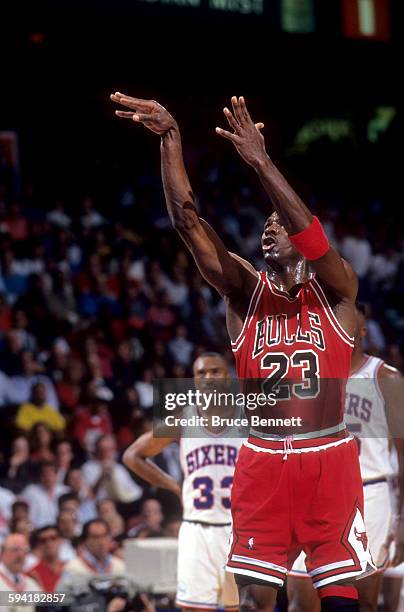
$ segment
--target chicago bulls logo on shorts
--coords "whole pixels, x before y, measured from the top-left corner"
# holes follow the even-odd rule
[[[367,531],[359,532],[356,527],[354,527],[354,532],[356,539],[362,543],[364,551],[366,551],[368,546],[368,538],[366,532]]]

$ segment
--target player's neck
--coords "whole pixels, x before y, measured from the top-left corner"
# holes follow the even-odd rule
[[[361,347],[359,350],[354,349],[353,353],[352,354],[351,363],[350,374],[354,373],[356,371],[362,367],[366,361],[368,357],[367,356],[363,351]]]
[[[268,270],[268,277],[273,282],[283,291],[289,292],[295,286],[303,284],[309,280],[309,271],[307,261],[303,259],[297,260],[282,266],[275,263],[271,262],[271,266]]]

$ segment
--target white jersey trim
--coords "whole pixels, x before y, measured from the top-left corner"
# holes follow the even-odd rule
[[[332,583],[337,582],[341,580],[354,577],[354,578],[365,577],[366,575],[375,573],[374,570],[366,573],[361,570],[356,570],[358,571],[353,571],[328,577],[328,578],[314,582],[313,580],[313,586],[317,589]]]
[[[248,308],[246,317],[244,321],[243,326],[238,336],[235,341],[231,341],[232,348],[233,352],[237,352],[242,345],[245,339],[245,333],[249,326],[257,308],[259,302],[265,285],[262,280],[260,273],[256,272],[258,276],[256,285],[250,300]],[[259,289],[259,285],[262,285],[260,291]]]
[[[354,565],[355,565],[353,559],[349,559],[345,561],[336,562],[328,564],[324,566],[321,566],[308,573],[312,577],[318,575],[318,574],[327,572],[334,569],[338,569],[344,567],[348,567]]]
[[[274,583],[282,587],[284,583],[284,580],[278,578],[258,571],[247,570],[247,569],[234,568],[230,566],[226,566],[225,569],[226,571],[231,573],[244,575],[262,580],[270,583]]]
[[[312,287],[320,302],[324,309],[326,315],[328,319],[335,331],[338,335],[346,344],[352,348],[354,347],[354,338],[350,336],[342,326],[335,315],[327,299],[323,290],[317,280],[313,277]]]
[[[189,608],[196,608],[203,609],[203,608],[215,610],[218,608],[218,604],[200,603],[187,601],[180,598],[176,598],[175,601],[176,604],[179,604],[180,607]]]
[[[287,569],[281,566],[268,562],[263,561],[253,558],[237,555],[232,555],[231,560],[242,563],[247,563],[251,565],[256,565],[264,568],[271,569],[278,571],[282,573],[287,573]]]
[[[355,439],[350,436],[349,437],[343,438],[335,442],[325,444],[320,446],[299,448],[297,449],[293,447],[289,449],[288,454],[298,454],[310,452],[316,452],[329,449],[329,448],[336,447],[342,444],[350,442]],[[256,452],[262,452],[272,454],[285,454],[285,449],[272,449],[260,447],[253,444],[250,442],[246,441],[242,444],[248,448]]]

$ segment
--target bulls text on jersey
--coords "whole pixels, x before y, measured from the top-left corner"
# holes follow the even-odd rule
[[[297,315],[289,316],[284,313],[267,315],[265,318],[256,321],[254,347],[252,357],[255,358],[262,354],[265,348],[272,348],[280,344],[291,345],[296,342],[300,342],[315,346],[323,352],[326,348],[325,341],[321,323],[320,316],[316,313],[308,311],[309,329],[302,331],[299,312]]]

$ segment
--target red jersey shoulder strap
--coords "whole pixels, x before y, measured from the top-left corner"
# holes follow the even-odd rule
[[[239,335],[236,340],[231,342],[233,352],[237,352],[242,345],[245,339],[247,330],[256,311],[263,292],[265,285],[265,273],[257,271],[257,282],[254,290],[252,294],[248,308],[246,317]]]
[[[354,338],[348,334],[341,324],[338,320],[331,307],[328,301],[324,291],[317,279],[314,277],[309,281],[312,289],[324,311],[332,327],[337,334],[350,348],[354,348]]]

